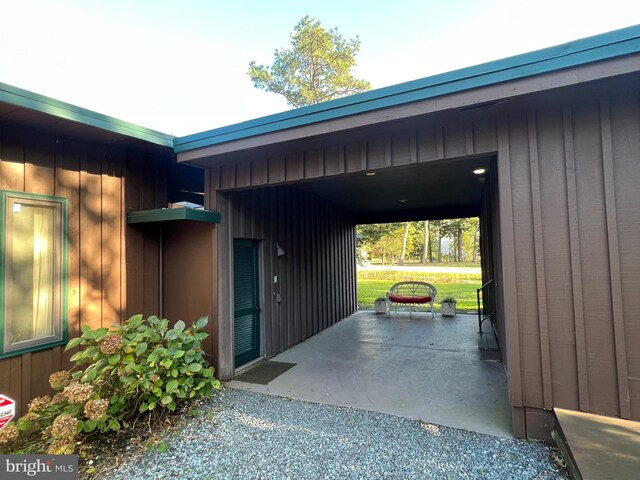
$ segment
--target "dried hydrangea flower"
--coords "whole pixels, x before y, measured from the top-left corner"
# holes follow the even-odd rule
[[[62,402],[68,400],[62,392],[57,392],[53,397],[51,401],[51,405],[54,405]]]
[[[51,402],[51,397],[47,395],[44,396],[36,397],[29,403],[28,407],[28,411],[41,411],[45,410],[50,406]]]
[[[89,400],[93,392],[93,387],[91,384],[78,382],[79,381],[72,381],[68,386],[64,388],[63,394],[70,403],[83,403]]]
[[[109,405],[109,400],[105,399],[97,399],[95,400],[89,400],[86,404],[84,410],[85,414],[89,419],[94,420],[98,420],[103,417],[106,413]]]
[[[73,454],[75,445],[74,445],[73,441],[63,438],[56,438],[50,445],[48,449],[48,454]]]
[[[18,438],[19,432],[15,424],[11,423],[5,426],[0,432],[0,445],[4,445],[9,444],[16,440]]]
[[[29,412],[28,412],[21,418],[23,418],[31,422],[32,422],[39,419],[40,417],[40,415],[35,412],[31,411]]]
[[[101,344],[100,347],[101,352],[105,354],[105,355],[109,355],[114,354],[121,350],[123,346],[123,342],[121,336],[117,334],[111,334],[106,337]]]
[[[69,371],[63,370],[56,372],[52,373],[49,378],[49,383],[52,389],[56,391],[60,391],[70,383],[71,379],[71,375]]]
[[[55,438],[60,438],[64,439],[71,440],[75,437],[76,433],[76,429],[78,424],[78,420],[70,415],[59,415],[54,421],[52,425],[51,435]]]

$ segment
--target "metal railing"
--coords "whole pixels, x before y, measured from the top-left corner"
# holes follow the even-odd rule
[[[498,335],[496,329],[494,318],[496,314],[495,305],[493,311],[490,313],[486,314],[487,302],[485,300],[487,297],[487,290],[495,285],[493,278],[477,289],[478,324],[478,333],[482,335],[482,324],[485,320],[490,319],[492,330],[497,344],[499,345]],[[490,296],[495,302],[495,295],[492,291]],[[481,307],[481,292],[483,301]]]

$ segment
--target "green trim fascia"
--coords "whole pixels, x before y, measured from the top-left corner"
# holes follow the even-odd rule
[[[67,198],[55,196],[5,190],[0,190],[0,244],[0,359],[51,348],[67,344],[68,340],[68,245],[69,241],[68,236],[69,215],[68,210],[69,202]],[[5,279],[4,271],[5,259],[5,236],[6,232],[5,221],[7,198],[11,196],[29,199],[43,200],[61,203],[63,212],[62,225],[63,252],[62,265],[62,303],[61,310],[62,318],[61,339],[4,353],[4,313]]]
[[[289,111],[263,117],[232,125],[174,139],[174,151],[178,153],[260,135],[391,107],[533,76],[640,52],[640,24],[623,29],[573,41],[569,43],[424,78]]]
[[[146,128],[64,102],[0,82],[0,101],[5,103],[51,115],[105,130],[124,135],[167,147],[173,147],[173,136]]]
[[[215,223],[220,223],[220,213],[215,211],[198,210],[186,208],[166,208],[162,209],[157,209],[141,211],[135,211],[127,213],[127,223],[132,224],[184,220],[188,220]]]

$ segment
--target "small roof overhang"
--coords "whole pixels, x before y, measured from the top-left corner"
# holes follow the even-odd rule
[[[140,211],[127,212],[127,224],[155,223],[173,221],[194,221],[212,223],[220,223],[220,213],[215,211],[191,209],[192,208],[164,208],[160,209],[156,209]]]

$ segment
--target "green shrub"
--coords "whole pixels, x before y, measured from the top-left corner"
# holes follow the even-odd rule
[[[81,350],[70,358],[80,369],[74,372],[63,371],[52,374],[49,381],[52,388],[59,392],[52,398],[47,396],[34,399],[29,406],[29,412],[17,422],[18,429],[22,431],[41,430],[49,443],[49,453],[67,453],[73,451],[75,438],[80,434],[118,430],[132,426],[142,415],[149,421],[177,408],[178,404],[202,396],[209,397],[219,384],[204,357],[201,342],[209,335],[201,330],[208,322],[205,316],[187,328],[183,321],[179,321],[170,329],[168,320],[151,316],[146,319],[136,314],[123,324],[112,325],[111,329],[83,327],[81,336],[68,342],[66,350],[79,346]]]

